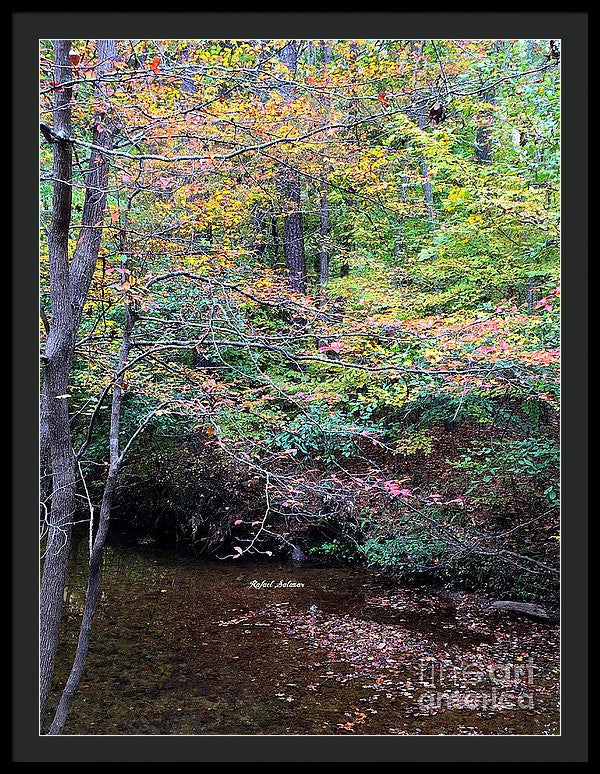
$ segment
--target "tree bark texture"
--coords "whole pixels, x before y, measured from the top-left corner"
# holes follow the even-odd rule
[[[40,715],[44,712],[51,686],[60,625],[76,493],[76,461],[72,446],[69,417],[68,384],[75,351],[75,338],[98,257],[107,195],[109,160],[107,155],[96,149],[91,150],[85,182],[86,188],[81,227],[72,260],[69,264],[68,242],[72,210],[72,145],[66,140],[54,143],[53,202],[49,241],[50,292],[51,317],[44,359],[45,368],[40,405],[40,425],[41,455],[48,454],[52,485],[47,538],[40,592]],[[71,106],[72,89],[67,84],[71,81],[72,71],[69,55],[71,40],[56,40],[54,44],[55,65],[54,80],[58,87],[55,93],[53,130],[55,135],[69,139],[72,133]],[[96,112],[92,143],[110,150],[114,130],[107,107]],[[116,41],[98,40],[98,77],[105,76],[116,56]]]
[[[320,291],[322,297],[325,293],[329,277],[330,258],[329,253],[330,219],[327,179],[321,183],[320,198],[320,230],[319,269]],[[321,45],[323,60],[323,66],[327,74],[331,61],[331,46],[327,41],[323,41]],[[325,105],[329,109],[329,99],[325,98]]]
[[[81,625],[75,654],[71,670],[48,732],[49,735],[58,735],[62,733],[75,694],[83,674],[88,653],[92,628],[100,587],[103,551],[107,536],[113,499],[122,458],[119,446],[119,440],[124,377],[131,347],[131,336],[134,324],[134,319],[128,307],[127,308],[117,375],[114,386],[111,409],[109,444],[110,453],[108,473],[104,488],[100,511],[98,530],[94,539],[89,562],[88,582]]]
[[[48,523],[48,531],[40,594],[40,706],[42,713],[50,688],[60,624],[72,520],[75,507],[75,460],[72,448],[69,419],[68,392],[68,379],[74,338],[73,317],[69,288],[69,265],[68,244],[72,205],[72,146],[67,142],[58,142],[54,144],[52,217],[49,235],[49,256],[51,323],[46,342],[44,386],[41,403],[42,442],[47,441],[52,477],[52,495]],[[59,86],[72,80],[69,53],[71,44],[69,40],[56,40],[54,44],[54,79],[57,86],[54,98],[54,132],[68,138],[71,133],[71,86]]]
[[[301,179],[300,174],[297,170],[286,167],[282,169],[280,180],[280,188],[282,196],[283,218],[284,223],[283,244],[284,254],[289,276],[289,282],[292,289],[303,293],[306,289],[306,262],[301,208]],[[296,74],[298,51],[296,41],[291,41],[281,50],[281,60],[286,66],[292,78]],[[282,93],[287,100],[291,100],[294,93],[294,88],[290,83],[282,88]]]
[[[484,112],[477,129],[475,151],[476,159],[479,164],[490,164],[492,160],[492,127],[493,115],[491,109]],[[494,94],[493,89],[485,92],[483,100],[491,106],[494,102]]]

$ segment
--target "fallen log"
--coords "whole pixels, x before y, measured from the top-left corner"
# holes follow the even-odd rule
[[[548,622],[552,622],[557,620],[557,616],[551,613],[541,606],[536,604],[523,602],[509,601],[496,601],[489,604],[488,611],[506,612],[510,614],[521,615],[537,620]]]

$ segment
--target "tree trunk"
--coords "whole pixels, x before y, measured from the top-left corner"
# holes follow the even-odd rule
[[[52,493],[45,558],[40,591],[40,707],[43,711],[50,689],[61,617],[72,518],[75,507],[75,461],[72,448],[67,395],[71,355],[73,347],[73,313],[70,301],[68,243],[72,204],[72,146],[67,142],[56,142],[54,146],[52,218],[49,235],[49,254],[51,325],[47,337],[44,361],[45,367],[44,387],[41,404],[42,430],[42,443],[46,439],[52,474]],[[54,133],[66,137],[71,135],[71,87],[59,85],[71,81],[71,66],[69,55],[71,44],[70,40],[56,40],[54,44],[54,80],[57,85],[54,98]]]
[[[330,259],[329,254],[330,216],[329,210],[328,193],[328,187],[327,180],[324,180],[321,185],[320,200],[320,239],[319,262],[320,296],[324,296],[329,278]],[[326,41],[322,41],[323,66],[327,74],[331,61],[331,45]],[[327,109],[329,106],[329,99],[325,98],[325,103]]]
[[[493,116],[491,110],[486,110],[481,118],[477,129],[476,138],[475,151],[476,159],[479,164],[490,164],[492,160],[492,144],[491,140]],[[483,100],[493,106],[495,96],[493,90],[487,90],[483,96]]]
[[[424,157],[422,155],[420,162],[422,184],[428,217],[432,220],[435,218],[434,202],[432,185],[428,165]],[[419,115],[418,122],[419,128],[424,128],[428,123],[427,115]]]
[[[321,294],[325,294],[327,285],[329,278],[329,268],[330,264],[329,249],[330,220],[329,213],[329,206],[327,192],[327,183],[323,183],[321,191],[320,206],[320,250],[319,254],[320,272],[320,288]]]
[[[283,201],[284,223],[283,246],[285,259],[289,275],[289,282],[292,289],[304,293],[306,289],[306,262],[301,207],[301,179],[298,170],[286,167],[281,170],[280,187]],[[286,66],[292,78],[296,74],[298,53],[296,41],[291,41],[281,51],[282,61]],[[288,101],[292,99],[295,91],[293,85],[287,85],[281,89],[283,94]]]
[[[482,97],[482,101],[490,106],[489,109],[484,109],[483,116],[481,116],[476,135],[476,159],[479,164],[490,164],[492,161],[492,137],[493,113],[492,107],[495,102],[495,93],[494,88],[489,88],[484,90]],[[499,41],[492,43],[492,48],[496,53],[500,52],[502,45]]]
[[[75,339],[97,260],[102,233],[102,223],[107,195],[109,158],[99,150],[91,150],[86,181],[86,191],[80,233],[70,266],[68,252],[69,227],[71,222],[72,180],[72,145],[68,142],[55,142],[54,147],[54,182],[52,218],[49,236],[50,291],[51,315],[44,360],[45,368],[40,409],[41,454],[45,453],[45,443],[49,451],[52,485],[48,532],[40,592],[40,713],[42,718],[50,690],[58,641],[76,492],[76,461],[72,446],[69,420],[68,379],[74,356]],[[70,138],[72,130],[71,115],[71,87],[63,86],[55,90],[53,134]],[[54,80],[58,85],[71,81],[70,41],[57,40],[54,44],[55,60]],[[112,143],[112,125],[104,113],[96,113],[92,143],[109,150]],[[116,57],[116,41],[100,40],[97,47],[99,77],[104,76]]]
[[[102,224],[107,198],[110,161],[109,155],[97,150],[91,150],[85,182],[86,188],[82,219],[82,225],[74,252],[70,273],[71,302],[75,311],[75,327],[79,325],[85,302],[98,258],[102,234]],[[111,149],[115,127],[108,113],[98,112],[95,117],[92,143],[101,148]],[[99,78],[105,77],[112,64],[117,58],[116,40],[98,40],[97,45],[98,68],[97,73]]]
[[[281,182],[281,188],[283,196],[284,218],[284,227],[283,244],[286,263],[288,269],[290,286],[295,290],[303,293],[306,289],[306,263],[301,208],[301,186],[299,173],[295,170],[287,170],[284,178]]]
[[[131,345],[131,336],[135,320],[127,306],[120,357],[113,393],[111,412],[109,443],[110,454],[108,475],[104,488],[100,512],[98,530],[95,537],[90,557],[88,583],[78,641],[72,667],[48,733],[50,735],[57,735],[62,733],[76,691],[82,676],[88,653],[92,627],[100,587],[102,558],[109,526],[111,508],[122,458],[120,454],[119,443],[123,386]]]
[[[421,172],[422,184],[428,216],[432,221],[435,217],[434,202],[432,187],[428,165],[423,155],[419,161]],[[427,113],[422,110],[418,113],[417,124],[420,129],[424,129],[429,123],[429,118]],[[423,55],[424,42],[422,39],[417,46],[412,48],[421,56]],[[415,70],[415,91],[417,91],[417,70]]]

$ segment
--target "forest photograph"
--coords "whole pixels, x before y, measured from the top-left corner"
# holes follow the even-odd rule
[[[290,39],[40,39],[39,48],[39,734],[73,736],[560,736],[560,305],[561,39],[320,39]]]

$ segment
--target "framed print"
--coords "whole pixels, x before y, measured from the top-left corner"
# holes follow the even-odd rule
[[[14,760],[19,761],[368,761],[586,761],[586,374],[587,14],[497,14],[163,13],[14,14],[14,521],[15,593]]]

